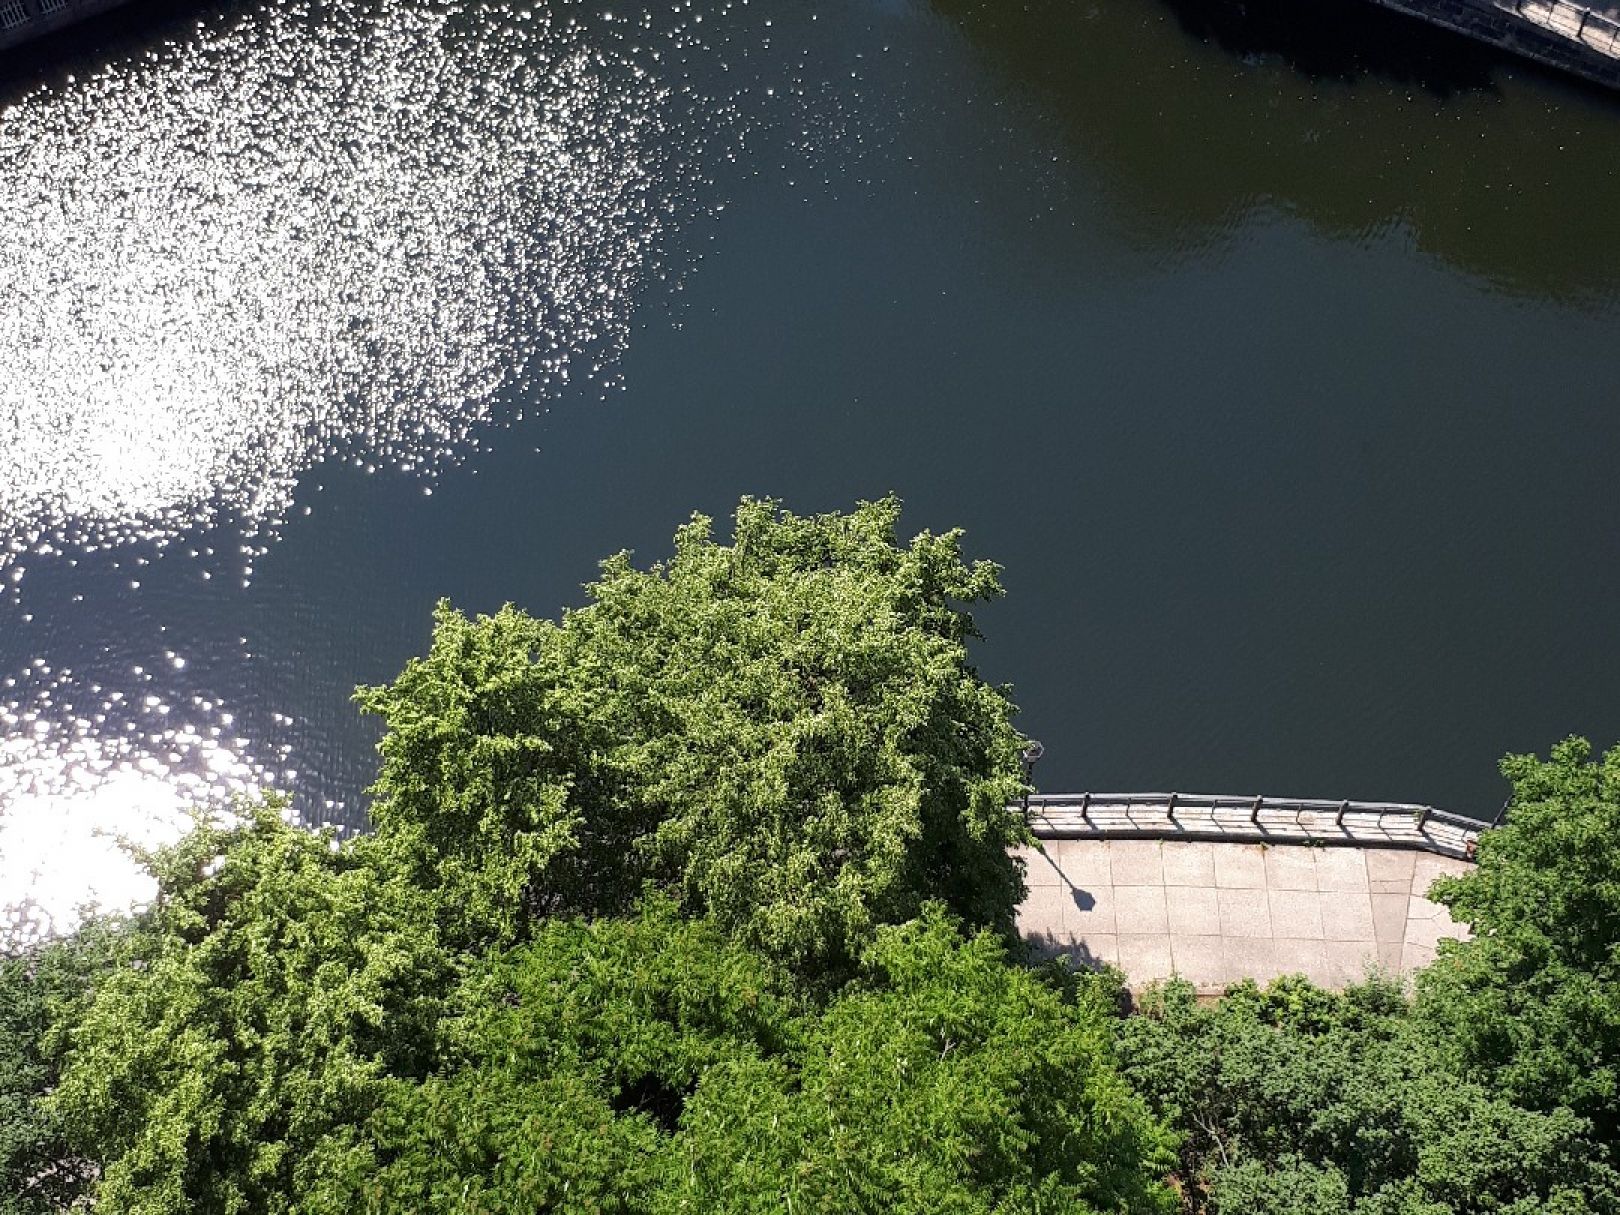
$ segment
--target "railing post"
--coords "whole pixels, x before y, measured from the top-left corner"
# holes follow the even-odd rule
[[[1091,798],[1091,793],[1087,791],[1083,794],[1080,811],[1082,819],[1089,821],[1089,806]]]
[[[1257,795],[1253,800],[1249,820],[1251,824],[1257,824],[1260,811],[1264,800],[1263,795]]]
[[[1342,828],[1345,815],[1349,805],[1349,800],[1342,800],[1337,811],[1335,821],[1336,827]]]
[[[1418,815],[1416,824],[1418,831],[1422,832],[1424,829],[1432,808],[1424,805],[1420,810]]]
[[[1511,796],[1505,800],[1491,821],[1490,827],[1495,828],[1500,824],[1506,815],[1512,799]]]
[[[1168,816],[1173,823],[1176,819],[1176,802],[1178,794],[1173,791],[1168,798]]]

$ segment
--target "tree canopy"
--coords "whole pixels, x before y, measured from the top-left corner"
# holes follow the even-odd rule
[[[1620,747],[1594,761],[1588,741],[1572,737],[1554,748],[1547,759],[1512,754],[1501,765],[1514,790],[1506,824],[1481,838],[1474,872],[1436,882],[1432,896],[1474,929],[1470,941],[1442,944],[1439,958],[1421,977],[1421,1010],[1465,1073],[1527,1106],[1543,1110],[1565,1105],[1592,1119],[1609,1142],[1620,1142]]]
[[[1071,998],[1011,964],[1000,941],[985,932],[965,940],[937,904],[910,925],[881,929],[851,983],[830,1003],[807,1003],[786,996],[758,955],[725,939],[709,921],[682,921],[656,901],[637,918],[548,922],[532,940],[478,969],[456,999],[443,1071],[419,1083],[400,1082],[376,1121],[383,1169],[359,1179],[360,1205],[369,1210],[702,1212],[1014,1212],[1169,1211],[1167,1138],[1113,1066],[1108,1012]]]
[[[65,1208],[84,1191],[93,1174],[92,1159],[74,1150],[70,1123],[45,1100],[59,1083],[61,1058],[59,1029],[82,1016],[118,940],[118,929],[108,922],[90,921],[73,937],[45,944],[17,957],[0,958],[0,1215],[36,1215]]]
[[[101,1163],[97,1210],[158,1215],[245,1211],[274,1213],[299,1210],[335,1162],[365,1148],[358,1125],[379,1097],[385,1076],[417,1073],[429,1062],[423,1051],[454,959],[437,946],[429,905],[363,840],[346,846],[286,824],[279,806],[269,803],[234,826],[202,824],[177,845],[150,857],[161,891],[156,901],[123,932],[84,1012],[64,1027],[65,1064],[48,1108],[65,1123],[74,1150]]]
[[[1252,984],[1238,984],[1214,1008],[1199,1008],[1190,985],[1178,982],[1150,994],[1141,1013],[1121,1023],[1121,1048],[1127,1076],[1184,1135],[1180,1173],[1191,1209],[1231,1215],[1480,1215],[1489,1212],[1557,1212],[1561,1215],[1620,1211],[1620,1182],[1589,1122],[1567,1108],[1527,1109],[1447,1067],[1446,1045],[1412,1014],[1402,990],[1382,980],[1334,994],[1288,978],[1262,991]]]
[[[651,881],[804,977],[841,973],[882,924],[910,920],[933,897],[970,922],[1008,930],[1024,887],[1007,850],[1024,832],[1004,808],[1022,792],[1021,739],[1006,695],[977,677],[965,645],[977,632],[966,605],[1001,593],[995,566],[963,560],[957,532],[896,541],[899,502],[891,497],[842,515],[793,516],[769,501],[744,500],[725,545],[702,516],[678,531],[673,559],[638,571],[624,552],[606,561],[585,606],[552,623],[510,608],[471,621],[441,604],[431,650],[386,687],[361,689],[358,701],[387,725],[372,811],[378,834],[415,843],[426,879],[455,890],[473,935],[502,940],[530,915],[619,911]]]

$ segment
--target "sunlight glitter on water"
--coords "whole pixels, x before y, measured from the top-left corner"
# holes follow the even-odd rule
[[[75,928],[89,906],[116,913],[136,907],[156,893],[151,881],[127,849],[147,849],[175,842],[199,814],[226,814],[233,800],[274,784],[277,774],[257,761],[247,740],[233,735],[233,717],[208,700],[177,706],[150,692],[134,695],[80,684],[70,672],[33,672],[24,693],[0,706],[0,910],[0,955]]]
[[[644,289],[678,285],[685,265],[668,266],[673,238],[690,219],[724,210],[703,168],[747,142],[740,101],[759,81],[739,79],[750,49],[685,5],[610,15],[571,5],[540,9],[509,0],[428,8],[405,0],[295,0],[209,20],[151,52],[20,95],[0,115],[0,629],[17,622],[12,660],[66,650],[122,694],[79,679],[0,681],[0,758],[0,947],[72,927],[82,900],[126,907],[150,892],[112,833],[144,845],[174,838],[195,810],[270,784],[296,790],[285,746],[266,757],[235,735],[213,692],[277,724],[250,681],[191,696],[190,675],[117,666],[147,651],[145,617],[176,585],[140,568],[187,552],[203,582],[234,573],[246,589],[305,473],[328,459],[430,479],[569,383],[609,384]],[[806,94],[797,69],[768,54],[757,71],[771,73],[789,108]],[[688,69],[701,56],[724,78],[721,97],[702,94]],[[62,610],[76,604],[95,628],[92,654]],[[216,653],[198,653],[209,679],[232,678]]]
[[[29,568],[124,545],[162,549],[179,536],[220,523],[253,537],[275,527],[302,472],[330,455],[426,475],[474,447],[507,398],[609,364],[626,337],[630,300],[674,214],[672,149],[661,108],[669,95],[643,68],[591,47],[573,22],[506,6],[431,11],[388,0],[373,4],[271,6],[126,64],[26,96],[0,113],[0,213],[8,217],[0,273],[0,586],[20,613]],[[150,882],[119,841],[146,847],[175,840],[196,812],[276,781],[212,700],[171,704],[139,667],[123,693],[29,670],[13,700],[0,703],[0,950],[73,929],[85,902],[119,910],[151,896]],[[242,545],[244,585],[262,545]]]
[[[26,97],[0,115],[0,214],[6,215],[6,258],[0,260],[0,533],[0,568],[24,550],[165,537],[228,513],[251,531],[275,523],[302,471],[332,453],[427,472],[466,448],[497,412],[503,391],[564,379],[586,351],[623,344],[631,295],[671,214],[660,177],[668,143],[659,108],[669,95],[643,69],[586,45],[572,21],[500,8],[431,12],[388,1],[376,6],[272,7],[140,61]]]

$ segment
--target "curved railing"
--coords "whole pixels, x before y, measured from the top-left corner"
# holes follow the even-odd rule
[[[1613,58],[1620,58],[1620,22],[1614,13],[1563,0],[1512,0],[1511,12],[1533,24]]]
[[[1471,860],[1479,835],[1495,824],[1416,804],[1178,793],[1085,793],[1033,794],[1019,807],[1037,838],[1121,838],[1202,840],[1412,848]]]

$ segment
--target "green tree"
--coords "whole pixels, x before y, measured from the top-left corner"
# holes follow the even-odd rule
[[[844,974],[878,925],[909,920],[934,896],[969,922],[1009,929],[1023,880],[1007,849],[1023,832],[1004,808],[1022,792],[1021,743],[1006,695],[981,681],[967,659],[974,623],[962,606],[1001,593],[995,566],[963,561],[957,532],[896,542],[899,502],[887,498],[844,515],[792,516],[770,501],[743,501],[728,545],[715,540],[710,521],[699,516],[677,533],[674,559],[641,572],[624,553],[605,562],[585,606],[553,624],[509,608],[471,621],[440,605],[432,649],[389,686],[361,689],[358,701],[387,724],[373,811],[378,831],[417,857],[420,878],[455,892],[443,905],[467,909],[457,930],[473,941],[509,942],[536,913],[606,914],[627,906],[649,879],[807,979]]]
[[[86,1190],[94,1170],[71,1145],[69,1125],[47,1100],[59,1081],[60,1053],[52,1030],[81,1016],[101,975],[106,971],[120,929],[114,921],[91,921],[73,937],[45,944],[18,956],[0,958],[0,1215],[37,1215],[66,1208]]]
[[[1566,1105],[1593,1120],[1605,1142],[1620,1147],[1620,747],[1593,761],[1588,742],[1573,737],[1554,748],[1546,761],[1529,754],[1508,756],[1501,767],[1514,789],[1507,823],[1481,838],[1474,872],[1436,881],[1431,896],[1472,927],[1472,940],[1442,944],[1439,958],[1420,978],[1420,1009],[1466,1075],[1524,1105],[1543,1110]]]
[[[106,1215],[208,1215],[215,1212],[286,1212],[300,1209],[330,1171],[367,1150],[358,1129],[389,1075],[421,1073],[429,1060],[435,1014],[454,963],[435,938],[431,905],[376,858],[376,846],[368,840],[340,848],[333,839],[288,826],[276,805],[263,805],[230,828],[203,824],[178,845],[148,858],[161,887],[157,901],[120,936],[110,970],[100,979],[88,1008],[63,1030],[61,1083],[48,1104],[77,1152],[102,1164],[95,1208]]]
[[[1195,1211],[1289,1215],[1339,1211],[1384,1215],[1482,1215],[1487,1212],[1620,1212],[1620,1189],[1588,1122],[1565,1107],[1544,1111],[1523,1108],[1448,1068],[1445,1045],[1412,1012],[1400,988],[1377,982],[1334,995],[1290,978],[1262,990],[1250,984],[1237,985],[1213,1008],[1199,1008],[1190,985],[1176,982],[1145,997],[1142,1012],[1120,1027],[1127,1076],[1184,1135],[1180,1175]]]
[[[537,925],[532,940],[480,963],[456,992],[442,1030],[442,1061],[434,1074],[419,1081],[396,1079],[372,1123],[381,1168],[362,1156],[349,1181],[354,1198],[339,1210],[502,1212],[647,1211],[673,1171],[672,1141],[688,1099],[712,1069],[782,1055],[800,1010],[778,992],[765,961],[728,939],[707,922],[680,919],[672,904],[657,898],[636,916],[592,921],[553,919]]]
[[[865,954],[860,976],[804,1033],[804,1045],[787,1065],[767,1060],[720,1070],[700,1087],[689,1104],[673,1199],[657,1209],[755,1215],[785,1211],[957,1215],[1173,1211],[1174,1197],[1161,1180],[1173,1160],[1173,1142],[1116,1070],[1112,1040],[1112,994],[1087,985],[1068,995],[1010,960],[998,938],[982,932],[964,942],[937,907],[910,924],[882,929]]]
[[[399,1083],[377,1117],[380,1169],[357,1176],[358,1206],[371,1211],[732,1213],[945,1212],[1168,1212],[1174,1204],[1158,1179],[1169,1160],[1168,1139],[1119,1077],[1111,1054],[1109,1008],[1070,998],[1013,964],[989,933],[965,940],[938,906],[910,925],[880,930],[851,986],[822,1007],[780,990],[777,970],[706,922],[684,921],[658,899],[636,919],[546,923],[533,938],[469,979],[446,1026],[445,1065],[421,1083]]]

